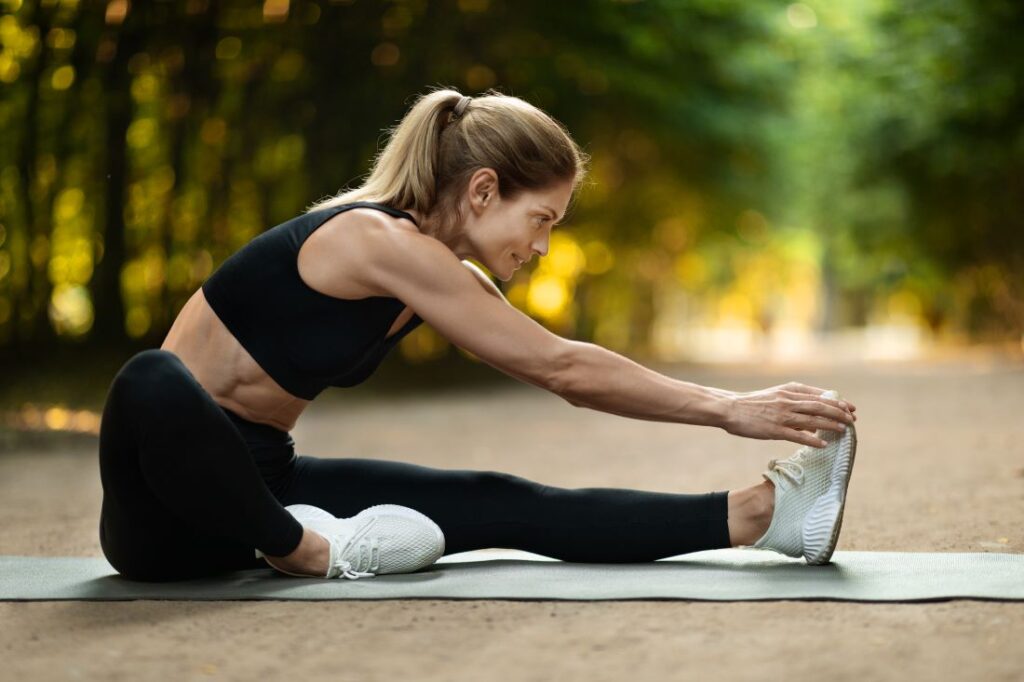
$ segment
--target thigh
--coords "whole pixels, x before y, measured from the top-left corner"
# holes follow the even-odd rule
[[[433,513],[444,516],[482,509],[500,509],[514,498],[541,492],[546,487],[523,478],[502,472],[435,468],[406,462],[363,458],[322,458],[300,455],[296,459],[293,479],[281,498],[283,504],[305,503],[320,507],[339,517],[351,516],[370,506],[378,504],[398,504],[408,506],[427,514]]]
[[[124,577],[136,581],[158,582],[191,579],[239,570],[267,567],[265,563],[254,556],[253,547],[235,543],[188,524],[164,507],[143,489],[132,503],[129,513],[109,496],[104,497],[99,525],[100,543],[107,561]]]
[[[405,462],[359,458],[322,458],[300,455],[296,460],[293,480],[281,499],[283,504],[310,504],[324,509],[338,517],[350,517],[371,506],[379,504],[396,504],[409,507],[426,515],[441,527],[446,539],[446,554],[487,546],[507,546],[542,514],[543,503],[557,490],[514,475],[495,471],[434,468]]]
[[[102,414],[99,448],[99,465],[103,496],[99,528],[101,545],[108,562],[125,577],[141,580],[169,580],[196,577],[221,571],[260,566],[251,547],[237,546],[182,519],[160,500],[144,477],[140,466],[139,451],[145,439],[160,440],[164,445],[180,441],[182,448],[194,447],[191,441],[200,435],[211,444],[237,439],[236,447],[246,447],[241,437],[213,401],[174,355],[157,349],[139,353],[128,361],[112,382]]]
[[[412,502],[422,502],[422,495],[416,494],[437,478],[434,470],[407,463],[356,458],[322,458],[299,454],[296,458],[291,483],[280,498],[283,504],[310,504],[324,509],[341,518],[349,517],[370,506],[378,504],[401,504],[416,508]]]

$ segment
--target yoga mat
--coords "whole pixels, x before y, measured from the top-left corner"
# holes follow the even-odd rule
[[[773,600],[926,601],[959,598],[1024,600],[1024,554],[978,553],[924,553],[837,551],[830,565],[814,566],[766,550],[720,549],[636,564],[596,564],[568,563],[517,550],[483,550],[450,555],[420,572],[352,580],[329,580],[288,577],[268,568],[235,572],[219,577],[169,583],[138,583],[119,577],[104,558],[0,556],[0,600],[242,600],[447,599],[577,600],[672,599],[725,601],[742,600]]]

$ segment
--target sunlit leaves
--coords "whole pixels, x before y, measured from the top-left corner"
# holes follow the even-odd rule
[[[59,334],[70,337],[82,336],[89,330],[92,325],[94,315],[91,297],[86,287],[62,284],[56,286],[52,291],[49,309],[49,319],[55,330]]]
[[[556,3],[473,0],[379,3],[297,0],[68,3],[7,1],[0,23],[0,305],[0,342],[30,343],[42,319],[60,337],[82,337],[112,304],[98,293],[97,274],[115,258],[125,337],[157,341],[180,305],[225,257],[263,230],[296,214],[313,200],[363,176],[386,128],[427,84],[450,83],[473,95],[492,87],[526,98],[561,119],[593,157],[590,181],[580,190],[567,232],[554,231],[548,255],[516,275],[505,293],[513,304],[552,328],[625,350],[648,349],[667,357],[685,357],[686,348],[755,347],[759,339],[797,348],[814,328],[897,322],[911,326],[1019,329],[1024,324],[1023,229],[1013,196],[1020,195],[1022,120],[1019,4],[1006,0],[972,4],[963,0],[751,2],[720,0]],[[432,332],[418,330],[401,343],[406,358],[425,361],[444,353],[448,344]],[[110,226],[123,216],[124,245],[105,261]],[[105,205],[111,181],[125,190],[117,205]]]

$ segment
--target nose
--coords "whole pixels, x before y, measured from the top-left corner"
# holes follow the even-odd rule
[[[547,254],[549,246],[549,240],[547,236],[545,236],[534,241],[531,247],[540,257],[544,257]]]

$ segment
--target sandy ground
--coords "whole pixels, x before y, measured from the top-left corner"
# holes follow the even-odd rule
[[[618,602],[413,601],[255,602],[0,603],[0,679],[173,679],[420,680],[891,679],[1024,680],[1024,604],[964,600],[929,604]],[[791,378],[837,388],[858,405],[860,443],[839,549],[1024,553],[1024,365],[976,360],[936,365],[895,365],[776,371],[744,369],[668,370],[677,377],[734,389],[762,388]],[[503,470],[554,485],[628,487],[680,493],[730,489],[755,483],[769,458],[787,456],[795,445],[735,438],[717,430],[630,420],[572,407],[552,395],[511,382],[430,396],[368,397],[357,389],[327,394],[305,414],[294,434],[300,454],[400,459],[433,466]],[[93,440],[76,440],[41,447],[28,442],[0,456],[0,554],[101,556],[96,532],[100,495]]]

